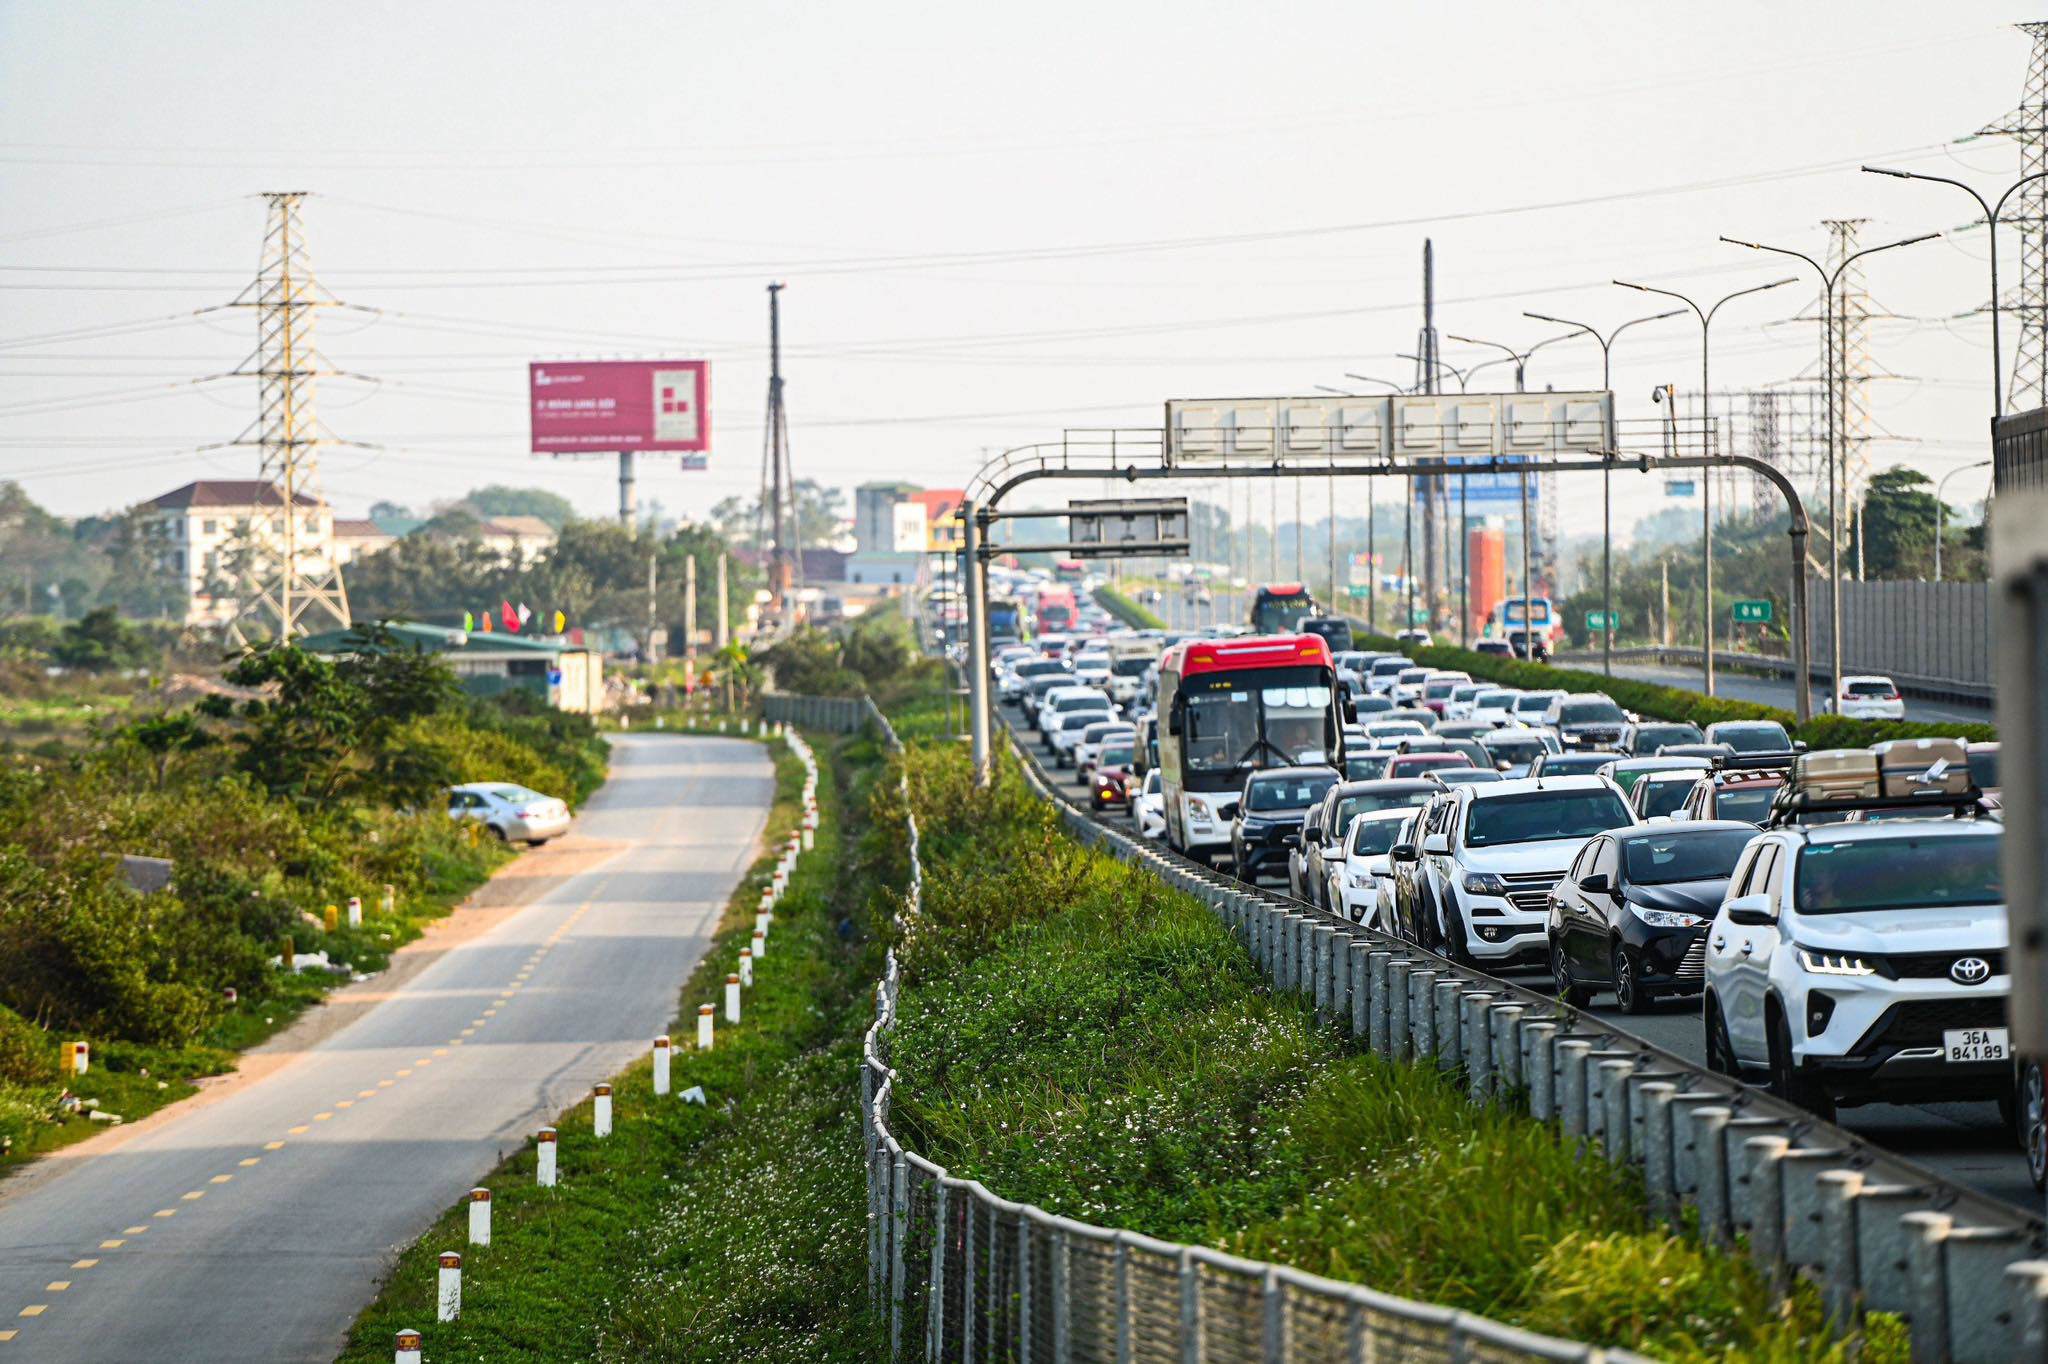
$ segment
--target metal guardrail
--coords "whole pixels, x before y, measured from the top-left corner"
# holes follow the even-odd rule
[[[1697,1210],[1702,1235],[1722,1246],[1743,1238],[1753,1259],[1772,1275],[1802,1274],[1818,1282],[1831,1315],[1844,1322],[1871,1311],[1907,1317],[1916,1361],[2048,1359],[2048,1258],[2048,1230],[2038,1217],[1966,1188],[1730,1077],[1718,1075],[1551,997],[1471,969],[1276,893],[1252,888],[1109,827],[1068,799],[1012,737],[1032,785],[1057,805],[1076,834],[1209,903],[1278,987],[1310,997],[1319,1015],[1388,1059],[1427,1062],[1461,1073],[1475,1103],[1523,1091],[1531,1113],[1642,1171],[1653,1212],[1675,1221],[1682,1206]]]
[[[904,1148],[887,1126],[895,1075],[885,1056],[897,1013],[901,976],[893,950],[876,992],[877,1015],[863,1042],[862,1095],[868,1178],[869,1284],[874,1305],[890,1322],[892,1358],[903,1358],[906,1343],[920,1339],[929,1361],[1013,1360],[1071,1364],[1173,1360],[1186,1364],[1334,1364],[1369,1361],[1578,1361],[1582,1364],[1637,1364],[1642,1356],[1547,1337],[1455,1310],[1423,1304],[1289,1268],[1076,1221],[1008,1200]],[[892,727],[868,699],[767,696],[767,718],[846,733],[872,727],[892,751],[902,751]],[[910,875],[903,916],[920,913],[922,888],[918,832],[904,782]]]

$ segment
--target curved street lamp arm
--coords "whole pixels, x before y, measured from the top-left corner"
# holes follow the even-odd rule
[[[1345,372],[1343,377],[1357,381],[1381,384],[1386,386],[1396,393],[1407,393],[1407,387],[1378,377],[1349,372]]]
[[[1685,304],[1704,324],[1706,315],[1691,298],[1671,290],[1615,279],[1613,283],[1619,286],[1672,298]]]
[[[1709,325],[1721,306],[1737,298],[1765,291],[1796,282],[1796,277],[1784,277],[1770,282],[1736,291],[1725,296],[1711,306],[1705,316],[1705,320]]]

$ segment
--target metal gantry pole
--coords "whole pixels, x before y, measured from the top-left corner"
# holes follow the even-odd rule
[[[985,524],[981,521],[981,506],[969,498],[961,506],[967,578],[966,589],[969,642],[968,656],[969,726],[976,787],[987,788],[993,779],[990,758],[991,722],[987,623],[986,570],[984,559]]]

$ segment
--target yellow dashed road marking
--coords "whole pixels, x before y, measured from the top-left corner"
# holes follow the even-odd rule
[[[314,1114],[314,1121],[318,1122],[330,1120],[333,1115],[330,1110]]]
[[[67,1291],[70,1286],[70,1281],[52,1281],[46,1287],[46,1291],[51,1292],[60,1292]]]
[[[39,1316],[47,1310],[47,1304],[38,1304],[24,1307],[20,1312],[18,1316],[26,1318]]]
[[[124,1235],[134,1236],[143,1234],[149,1229],[147,1224],[128,1227],[124,1229]]]
[[[247,1157],[238,1162],[241,1167],[250,1167],[259,1164],[261,1159],[260,1157]]]
[[[335,1109],[346,1109],[352,1107],[355,1101],[353,1100],[336,1101]]]
[[[288,1129],[288,1134],[293,1135],[300,1135],[304,1134],[310,1130],[310,1125],[298,1125]]]
[[[268,1150],[275,1150],[282,1149],[286,1143],[281,1140],[266,1143],[263,1149]]]
[[[85,1258],[74,1262],[71,1267],[76,1270],[79,1269],[89,1269],[95,1267],[99,1262],[97,1258]]]
[[[119,1248],[125,1244],[125,1240],[120,1238],[114,1238],[101,1241],[98,1248],[105,1249],[114,1249]]]
[[[380,1088],[393,1086],[394,1081],[390,1079],[384,1079],[377,1082]]]
[[[182,1201],[195,1201],[205,1196],[205,1190],[194,1190],[181,1195]]]
[[[231,1174],[220,1174],[211,1178],[210,1182],[214,1184],[224,1184],[231,1181],[233,1177]]]
[[[153,1216],[157,1218],[167,1219],[176,1216],[176,1209],[163,1209],[155,1212]]]
[[[13,1340],[18,1334],[17,1330],[11,1329],[0,1330],[0,1342],[5,1342]]]

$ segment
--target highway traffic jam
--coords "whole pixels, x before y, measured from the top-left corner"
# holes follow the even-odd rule
[[[1468,965],[1626,1015],[1684,1013],[1697,1021],[1692,1053],[1825,1118],[1858,1105],[1977,1104],[2009,1131],[2037,1191],[2048,1184],[2042,1067],[2010,1054],[1997,745],[1938,738],[1895,740],[1867,749],[1808,750],[1776,722],[1747,720],[1697,726],[1633,715],[1604,693],[1517,689],[1417,664],[1408,654],[1355,649],[1351,621],[1322,611],[1298,584],[1258,588],[1244,623],[1174,630],[1123,627],[1085,595],[1034,633],[1028,605],[991,616],[993,681],[1021,742],[1039,744],[1045,765],[1075,775],[1093,808],[1186,856]],[[1883,678],[1857,678],[1861,702],[1896,718],[1897,691]],[[1494,638],[1483,652],[1528,654],[1526,644]],[[1005,594],[1029,599],[1028,581]]]

